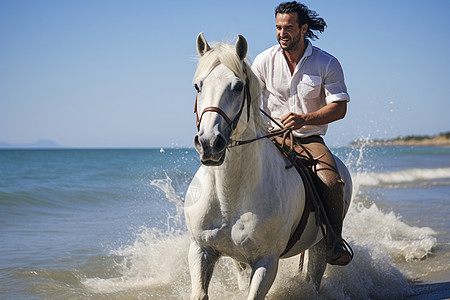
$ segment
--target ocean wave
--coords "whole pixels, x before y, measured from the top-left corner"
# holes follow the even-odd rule
[[[373,173],[361,173],[353,174],[352,177],[355,184],[363,186],[375,186],[408,183],[423,181],[439,180],[450,179],[450,168],[421,169],[413,168],[415,169],[408,169],[400,171],[387,172]]]

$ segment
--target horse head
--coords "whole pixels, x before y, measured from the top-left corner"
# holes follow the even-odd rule
[[[222,164],[225,158],[226,150],[232,135],[238,134],[244,130],[244,126],[237,125],[250,119],[250,81],[251,71],[250,66],[245,58],[247,53],[247,41],[240,34],[235,46],[221,43],[216,44],[211,48],[201,32],[197,38],[197,50],[200,57],[196,73],[194,77],[194,86],[198,92],[195,105],[198,132],[195,136],[194,141],[195,148],[200,155],[202,164],[210,166],[217,166]]]

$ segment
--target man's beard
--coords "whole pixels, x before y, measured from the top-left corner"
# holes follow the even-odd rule
[[[279,39],[279,41],[278,41],[280,45],[283,50],[288,52],[290,51],[297,50],[298,48],[301,36],[300,33],[299,35],[293,38],[290,38],[290,42],[287,46],[283,46]],[[282,41],[282,38],[281,39]]]

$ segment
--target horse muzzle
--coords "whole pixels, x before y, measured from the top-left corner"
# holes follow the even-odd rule
[[[197,152],[199,153],[201,162],[203,165],[210,166],[220,166],[224,162],[228,141],[221,133],[205,135],[201,130],[194,138],[194,146]]]

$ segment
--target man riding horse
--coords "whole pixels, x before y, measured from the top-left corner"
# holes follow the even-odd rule
[[[292,130],[296,140],[301,146],[300,154],[306,157],[315,158],[314,175],[316,187],[326,211],[327,216],[332,228],[327,236],[327,263],[335,265],[346,265],[351,261],[352,257],[347,244],[341,237],[344,214],[343,188],[345,183],[341,179],[337,171],[336,162],[321,136],[325,134],[329,123],[344,118],[349,97],[344,80],[342,68],[336,58],[318,48],[313,46],[309,40],[317,38],[313,31],[323,32],[326,26],[325,21],[303,4],[294,1],[280,4],[275,10],[276,24],[276,34],[279,45],[274,46],[261,53],[256,57],[252,66],[253,71],[261,81],[263,109],[272,119],[269,126],[276,128],[276,123],[280,123]]]

